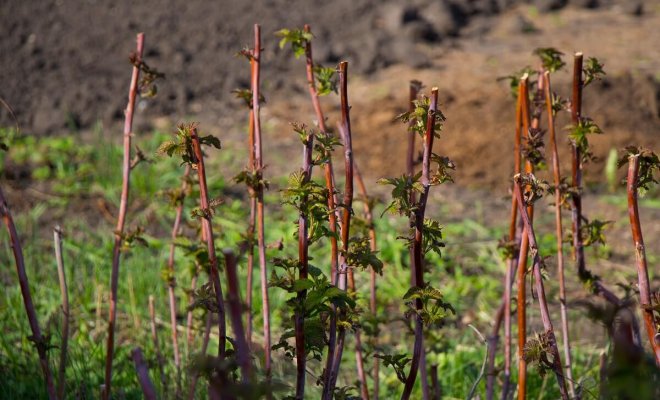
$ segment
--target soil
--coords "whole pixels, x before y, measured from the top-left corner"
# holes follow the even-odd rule
[[[408,80],[420,79],[428,86],[439,86],[443,111],[448,118],[439,150],[457,163],[456,183],[466,186],[503,186],[500,182],[509,178],[512,162],[505,156],[511,147],[514,105],[506,84],[495,79],[537,62],[531,51],[540,46],[554,46],[568,54],[580,50],[605,62],[608,78],[586,89],[584,112],[598,122],[606,134],[593,139],[596,156],[605,156],[610,149],[634,143],[658,149],[660,125],[660,50],[654,42],[660,32],[660,1],[536,1],[529,3],[513,1],[413,1],[405,5],[395,1],[353,0],[318,2],[276,0],[251,2],[190,0],[185,2],[75,1],[9,1],[0,10],[0,97],[12,107],[23,133],[37,135],[61,134],[74,129],[84,133],[100,121],[109,133],[119,131],[129,77],[128,55],[134,46],[134,33],[146,31],[146,60],[167,75],[156,98],[141,100],[135,130],[144,132],[154,127],[167,129],[183,119],[202,121],[202,127],[223,137],[225,147],[242,146],[245,112],[230,90],[248,85],[249,74],[245,61],[234,54],[252,41],[252,23],[262,23],[265,52],[263,80],[268,102],[263,111],[266,153],[280,152],[272,161],[287,160],[299,151],[287,122],[294,120],[312,123],[313,119],[305,87],[303,60],[295,60],[287,49],[281,50],[272,32],[284,27],[313,26],[315,59],[328,66],[345,59],[350,63],[350,90],[356,154],[370,178],[395,175],[403,171],[404,130],[392,117],[405,110]],[[553,87],[564,96],[568,95],[570,72],[558,72]],[[291,170],[287,162],[270,162],[272,174]],[[0,126],[14,125],[13,117],[5,110],[0,111]],[[337,98],[331,95],[323,101],[329,111],[337,109]],[[603,161],[590,168],[593,176],[600,180]]]

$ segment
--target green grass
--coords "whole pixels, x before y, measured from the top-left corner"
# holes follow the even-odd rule
[[[61,309],[52,241],[52,228],[58,223],[65,229],[64,255],[72,312],[72,330],[67,368],[67,398],[98,398],[103,383],[107,306],[114,221],[104,218],[97,201],[107,201],[111,214],[117,209],[121,182],[119,170],[122,149],[97,128],[90,144],[80,145],[75,134],[60,137],[38,138],[3,131],[1,136],[9,137],[10,153],[0,152],[0,165],[14,164],[29,167],[29,185],[47,193],[35,206],[13,205],[15,221],[22,241],[31,288],[43,330],[51,337],[50,361],[54,371],[59,355]],[[468,218],[444,226],[447,245],[442,255],[429,256],[426,279],[442,291],[457,312],[442,329],[431,329],[427,338],[429,364],[438,363],[440,384],[446,398],[465,398],[478,375],[486,349],[467,324],[472,324],[486,336],[501,297],[501,283],[504,267],[498,253],[497,240],[503,233],[504,221],[492,221],[492,227]],[[137,399],[142,397],[130,357],[131,348],[141,345],[151,368],[152,382],[162,391],[149,330],[148,295],[155,295],[158,318],[169,322],[166,288],[161,272],[166,263],[173,210],[159,193],[164,189],[178,186],[182,169],[175,160],[158,158],[138,166],[132,174],[128,227],[145,226],[148,247],[137,246],[122,256],[120,275],[117,340],[113,384],[114,398]],[[0,396],[4,399],[46,398],[45,389],[33,345],[18,286],[8,236],[2,232],[0,236],[0,280],[5,288],[0,299]],[[382,326],[377,352],[400,353],[411,352],[412,336],[402,319],[405,307],[401,299],[409,287],[408,250],[396,237],[406,230],[406,222],[388,215],[376,219],[381,257],[386,266],[383,278],[379,278],[379,314],[388,320]],[[208,171],[211,195],[225,198],[213,221],[217,234],[216,247],[237,249],[243,237],[248,212],[243,189],[213,173],[225,165],[243,165],[240,155],[213,151]],[[275,178],[267,197],[267,243],[284,239],[284,254],[296,255],[294,211],[279,205],[281,187],[285,177]],[[597,394],[598,347],[574,345],[575,375]],[[273,341],[277,343],[288,314],[285,292],[273,287],[271,294]],[[185,316],[186,292],[191,280],[190,261],[177,251],[178,312]],[[545,381],[532,371],[529,380],[529,398],[557,399],[558,392],[552,376]],[[169,323],[159,328],[161,348],[165,356],[170,395],[175,381]],[[381,398],[396,398],[402,387],[393,370],[381,367]],[[353,342],[349,341],[344,355],[340,386],[355,384]],[[274,377],[292,386],[292,361],[274,352]],[[158,132],[136,139],[146,155],[151,155],[168,134]],[[327,271],[328,249],[324,242],[311,247],[312,263]],[[199,334],[189,353],[181,346],[184,356],[184,389],[191,374],[189,368],[201,341]],[[367,310],[368,282],[366,274],[357,276],[359,305]],[[257,291],[254,298],[254,328],[256,338],[261,338],[261,302]],[[539,239],[546,253],[554,251],[554,237],[545,234]],[[318,398],[320,390],[310,377],[307,387],[308,398]],[[323,370],[319,362],[310,362],[309,369],[317,375]],[[245,258],[240,259],[241,283],[245,278]],[[188,220],[187,233],[194,233],[197,222]],[[196,310],[196,326],[202,326],[202,313]],[[198,398],[205,398],[203,381],[198,387]],[[272,249],[267,251],[269,259],[283,254]],[[186,216],[196,204],[191,198],[186,207]],[[481,381],[477,393],[484,396],[485,384]],[[208,353],[215,352],[213,340]],[[260,280],[255,274],[255,290]],[[380,205],[373,215],[380,216]]]

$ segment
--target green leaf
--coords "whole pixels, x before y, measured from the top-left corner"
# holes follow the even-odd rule
[[[294,282],[293,286],[293,290],[296,292],[300,292],[306,290],[311,289],[314,285],[312,281],[308,279],[299,279]]]

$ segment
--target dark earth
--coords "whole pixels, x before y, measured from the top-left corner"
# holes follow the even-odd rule
[[[371,178],[400,174],[404,167],[403,127],[391,119],[406,108],[408,80],[419,79],[429,86],[439,86],[443,111],[448,118],[440,148],[458,164],[457,185],[505,188],[512,164],[509,157],[502,157],[511,146],[514,106],[507,84],[496,80],[528,65],[537,67],[534,48],[553,46],[566,53],[569,68],[556,74],[554,89],[568,96],[572,53],[579,50],[604,62],[608,77],[586,89],[584,112],[598,122],[606,134],[592,139],[599,161],[590,167],[588,179],[602,180],[603,161],[610,149],[634,143],[658,149],[660,126],[660,51],[656,42],[660,34],[660,1],[550,0],[519,1],[501,0],[420,0],[411,2],[362,0],[310,1],[124,1],[29,1],[7,0],[0,9],[0,97],[13,109],[17,122],[4,107],[0,113],[0,127],[18,124],[25,135],[56,135],[79,130],[81,138],[100,121],[107,134],[119,136],[130,73],[128,54],[134,49],[136,32],[146,32],[146,61],[167,75],[156,98],[140,102],[135,132],[142,133],[154,128],[166,129],[183,120],[198,120],[204,129],[220,136],[226,148],[244,146],[245,110],[230,91],[248,85],[249,71],[246,62],[235,53],[252,42],[252,24],[262,23],[264,48],[263,88],[268,101],[263,111],[267,155],[272,174],[289,171],[288,154],[298,151],[288,121],[314,122],[305,86],[304,61],[294,59],[289,49],[280,50],[273,31],[310,24],[315,37],[314,52],[317,62],[330,66],[341,60],[348,60],[356,155]],[[332,96],[323,99],[332,121],[339,100]],[[559,118],[558,127],[565,126],[565,119]]]

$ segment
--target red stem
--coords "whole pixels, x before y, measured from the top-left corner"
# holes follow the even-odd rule
[[[544,87],[546,108],[548,119],[549,138],[552,155],[553,178],[555,186],[555,218],[556,232],[557,254],[557,262],[559,285],[559,295],[563,343],[565,362],[565,372],[568,383],[568,387],[571,397],[575,397],[575,389],[572,371],[572,361],[569,336],[566,297],[564,265],[563,250],[563,232],[561,210],[562,203],[560,186],[561,182],[561,176],[558,150],[556,140],[554,116],[552,106],[552,91],[549,71],[546,71],[543,76],[545,83]]]
[[[412,246],[413,260],[411,271],[411,280],[412,285],[420,288],[424,286],[423,274],[424,262],[422,244],[423,246],[423,227],[425,212],[430,186],[430,163],[432,152],[434,137],[434,128],[437,109],[438,89],[434,87],[431,92],[431,101],[429,106],[423,151],[422,171],[421,182],[423,189],[414,218],[414,225],[415,229],[414,238]],[[417,314],[415,329],[415,339],[410,371],[405,383],[403,392],[401,398],[402,400],[409,399],[413,389],[419,367],[422,352],[424,351],[423,346],[423,329],[421,317]],[[416,307],[418,311],[422,308],[421,300],[416,300]]]
[[[575,190],[572,196],[572,215],[573,253],[577,265],[578,275],[582,281],[589,274],[586,267],[583,241],[581,231],[582,217],[581,187],[582,189],[582,156],[579,148],[572,143],[572,185]],[[572,123],[575,127],[581,118],[583,81],[582,79],[583,53],[577,52],[574,57],[573,83],[572,88],[571,115]],[[593,283],[593,289],[595,293],[601,296],[607,301],[616,306],[621,306],[621,300],[611,291],[607,288],[598,280]]]
[[[542,259],[539,253],[538,247],[530,215],[522,197],[522,190],[519,179],[520,175],[517,175],[514,179],[514,192],[517,199],[519,211],[524,225],[524,232],[526,233],[533,260],[533,271],[536,291],[538,296],[541,318],[552,352],[553,368],[559,387],[560,392],[562,399],[567,400],[569,397],[566,388],[559,351],[557,346],[544,289],[543,280],[541,269]]]
[[[316,88],[314,70],[314,63],[312,55],[312,46],[311,41],[307,41],[305,49],[306,61],[306,72],[308,87],[312,104],[318,121],[318,126],[322,133],[327,135],[328,131],[325,120],[324,114],[321,107],[318,92]],[[326,154],[327,161],[324,165],[324,176],[328,193],[328,207],[330,211],[328,217],[330,230],[333,234],[337,232],[337,213],[335,213],[337,200],[336,195],[334,174],[331,154]],[[330,237],[331,249],[331,282],[335,282],[335,276],[338,264],[338,245],[336,237],[334,235]],[[311,34],[311,29],[309,25],[304,25],[304,31]]]
[[[236,258],[231,250],[223,251],[225,262],[225,268],[227,280],[228,290],[227,300],[229,308],[229,312],[235,337],[236,351],[236,360],[241,370],[241,377],[243,382],[249,384],[252,377],[251,356],[242,323],[242,306],[240,300],[240,292],[236,264]]]
[[[37,315],[32,299],[21,246],[19,237],[14,224],[7,202],[1,189],[0,190],[0,214],[9,233],[13,253],[16,264],[18,278],[21,291],[26,312],[32,333],[31,339],[35,344],[38,354],[41,368],[45,378],[48,395],[51,400],[58,398],[49,365],[47,351],[47,346],[41,333]]]
[[[660,366],[660,334],[657,333],[656,326],[660,321],[655,321],[650,294],[651,294],[645,249],[638,209],[638,193],[639,155],[631,155],[629,158],[629,165],[627,179],[628,210],[636,258],[640,299],[640,305],[647,333],[655,358],[657,366]]]
[[[294,317],[296,364],[297,369],[296,380],[296,400],[302,400],[304,397],[305,385],[305,368],[306,364],[304,322],[305,315],[301,310],[297,310]],[[308,251],[308,215],[304,210],[305,206],[303,205],[299,214],[298,231],[299,279],[307,279],[309,262]],[[309,135],[303,149],[303,184],[307,183],[311,179],[312,169],[313,135]],[[299,304],[303,304],[306,297],[307,291],[303,290],[297,293],[297,300]],[[305,204],[308,200],[304,198],[301,203]]]
[[[142,351],[139,347],[135,347],[132,351],[131,355],[136,369],[138,380],[142,389],[143,395],[146,400],[156,400],[158,396],[149,376],[148,366],[143,356]]]
[[[495,367],[495,359],[496,351],[499,340],[499,331],[503,320],[504,322],[505,339],[504,346],[504,378],[502,394],[502,398],[507,398],[511,373],[511,311],[512,285],[514,281],[517,264],[518,252],[515,248],[512,257],[505,261],[506,267],[503,298],[496,314],[491,336],[487,339],[490,349],[487,370],[486,399],[493,400],[496,374]],[[519,84],[516,105],[516,117],[514,143],[514,174],[520,173],[521,163],[521,150],[522,101],[521,86]],[[520,243],[519,232],[517,221],[517,206],[515,197],[512,193],[509,233],[508,240],[516,245]]]
[[[257,226],[258,248],[260,270],[261,286],[263,327],[264,336],[265,358],[265,372],[267,377],[270,377],[271,367],[271,341],[270,312],[268,288],[268,276],[266,264],[264,222],[264,202],[263,185],[259,184],[257,191]],[[254,30],[255,45],[252,58],[253,62],[252,91],[252,99],[254,135],[255,167],[257,174],[258,182],[262,181],[263,165],[260,117],[260,69],[261,35],[260,26],[255,23]]]
[[[572,186],[576,189],[572,196],[572,220],[573,250],[575,259],[577,263],[578,272],[580,276],[584,275],[586,271],[583,243],[581,232],[582,214],[581,194],[578,192],[582,185],[582,173],[581,150],[573,143],[572,148]],[[578,124],[581,116],[582,90],[583,86],[582,75],[583,56],[582,53],[576,53],[574,57],[573,83],[572,90],[571,115],[571,119],[574,126]]]
[[[222,288],[220,282],[218,268],[218,261],[216,255],[214,243],[214,238],[210,216],[206,216],[202,218],[202,226],[207,246],[210,264],[210,277],[214,287],[219,314],[219,341],[218,354],[220,359],[223,360],[225,356],[226,334],[225,308],[223,299]],[[191,128],[191,136],[194,154],[196,159],[196,167],[198,174],[198,178],[200,189],[200,205],[203,210],[209,210],[209,198],[204,163],[203,154],[196,128]]]
[[[257,200],[254,188],[248,186],[248,192],[250,199],[250,211],[247,232],[248,241],[247,258],[246,298],[247,316],[247,323],[246,332],[248,345],[252,346],[253,317],[252,310],[253,288],[254,252],[254,237],[256,221],[256,214]],[[250,172],[254,173],[256,168],[255,163],[255,151],[254,116],[253,105],[250,103],[248,130],[248,168]],[[254,56],[250,58],[251,74],[251,83],[254,78],[255,70]]]
[[[355,176],[359,191],[363,199],[364,211],[365,219],[369,228],[370,248],[371,252],[377,252],[378,250],[375,226],[373,222],[373,215],[369,201],[368,193],[357,163],[355,163],[354,168]],[[377,278],[375,269],[371,269],[370,274],[370,313],[375,316],[377,312],[377,287],[376,282]],[[378,400],[379,394],[379,358],[373,357],[372,363],[373,375],[372,373],[373,387],[373,399]]]
[[[522,355],[523,348],[526,341],[526,282],[527,262],[529,246],[528,234],[525,227],[523,226],[517,270],[517,283],[518,341],[518,399],[522,400],[526,399],[526,389],[527,365]],[[528,78],[526,73],[520,81],[521,91],[521,107],[522,129],[522,137],[529,138],[530,121],[529,108],[529,101]],[[533,166],[529,161],[525,161],[525,173],[533,173]],[[533,208],[528,206],[528,213],[533,216]],[[521,203],[516,196],[516,204],[520,210]]]
[[[354,169],[352,147],[352,135],[350,121],[350,108],[348,103],[347,84],[347,62],[340,62],[339,67],[341,111],[341,131],[344,144],[345,178],[345,182],[341,226],[342,251],[339,258],[339,267],[337,273],[338,289],[347,290],[347,279],[351,274],[346,258],[349,246],[351,216],[352,212]],[[335,350],[333,355],[332,366],[329,376],[328,386],[324,388],[324,398],[330,400],[334,392],[342,358],[345,339],[345,328],[340,326]],[[364,371],[362,371],[361,384],[361,390],[364,398],[369,398]],[[352,287],[354,287],[354,280],[350,279]],[[334,318],[337,319],[336,312]]]
[[[105,383],[102,395],[103,400],[108,400],[111,392],[112,366],[114,351],[114,341],[116,318],[117,296],[120,259],[124,228],[128,204],[131,164],[131,145],[133,116],[137,95],[137,88],[140,71],[137,64],[133,66],[131,82],[129,88],[128,103],[125,112],[125,120],[123,134],[123,173],[122,188],[118,218],[115,233],[111,278],[110,305],[108,323],[108,333],[106,349],[105,378]],[[136,56],[138,62],[142,60],[144,44],[144,34],[140,32],[137,36],[137,45]]]

